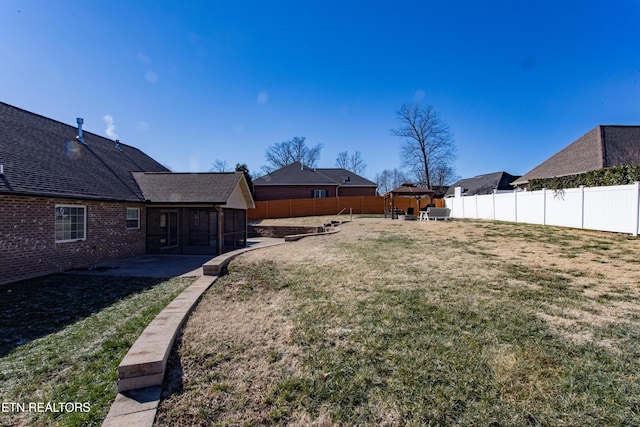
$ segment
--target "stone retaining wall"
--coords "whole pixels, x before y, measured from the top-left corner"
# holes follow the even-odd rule
[[[293,235],[305,234],[320,233],[324,231],[324,227],[320,226],[272,226],[248,225],[248,231],[249,237],[256,237],[260,236],[264,237],[283,238],[286,236]]]

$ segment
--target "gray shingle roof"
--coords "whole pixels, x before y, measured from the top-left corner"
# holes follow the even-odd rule
[[[354,173],[342,168],[309,168],[298,162],[295,162],[253,181],[254,186],[277,185],[335,185],[369,187],[378,187],[376,184]]]
[[[600,125],[593,129],[516,180],[514,184],[526,184],[529,180],[537,178],[550,178],[560,176],[572,175],[609,167],[640,164],[640,126],[604,126]]]
[[[141,151],[125,144],[120,144],[121,150],[117,150],[115,141],[84,131],[83,134],[86,145],[80,144],[76,139],[78,132],[77,128],[0,102],[0,163],[4,168],[4,175],[0,177],[0,193],[108,200],[133,201],[143,200],[143,196],[132,175],[135,171],[168,172],[166,168]]]
[[[243,172],[233,172],[229,173],[133,173],[134,177],[140,188],[146,200],[156,203],[202,203],[225,204],[243,176]]]
[[[478,176],[471,178],[463,179],[450,186],[445,195],[445,197],[449,197],[455,195],[455,188],[459,186],[465,188],[464,195],[467,196],[488,194],[492,194],[496,190],[513,190],[511,183],[519,177],[505,172],[497,172]]]

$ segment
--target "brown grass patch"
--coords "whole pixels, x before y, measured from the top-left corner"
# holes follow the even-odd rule
[[[157,424],[206,425],[335,425],[350,420],[372,425],[399,425],[425,422],[460,424],[478,419],[514,424],[566,422],[567,407],[553,406],[567,397],[553,379],[571,374],[572,346],[591,346],[616,357],[630,350],[629,331],[639,326],[640,240],[621,235],[485,221],[410,222],[363,218],[340,226],[339,234],[311,238],[241,255],[230,265],[230,273],[205,296],[187,323],[172,362],[172,378],[158,413]],[[470,372],[482,371],[484,364],[490,377],[484,397],[494,406],[477,409],[477,403],[463,401],[468,391],[457,396],[456,382],[475,384],[474,378],[444,380],[444,396],[437,381],[417,391],[392,378],[394,360],[410,355],[423,356],[429,351],[438,352],[430,357],[434,369],[456,376],[467,370],[464,364],[449,372],[458,352],[480,357]],[[432,342],[432,350],[410,349],[415,337],[396,343],[413,321],[397,325],[397,315],[412,316],[411,306],[397,306],[388,299],[407,295],[435,317],[420,315],[417,321],[426,323],[424,342]],[[323,387],[338,381],[336,372],[343,372],[364,388],[357,389],[365,403],[332,404],[333,395]],[[250,273],[234,277],[234,267],[250,268],[272,268],[273,281],[259,281]],[[351,357],[375,358],[381,355],[377,365],[357,367],[361,360],[346,362]],[[326,354],[343,362],[328,361],[325,373],[313,367]],[[399,387],[403,393],[418,393],[415,401],[407,401],[391,392]],[[398,348],[373,352],[370,348],[380,345],[378,340]],[[535,341],[521,345],[510,334],[516,333]],[[297,225],[326,220],[313,218],[285,222]],[[550,338],[557,339],[550,348],[536,347]],[[450,336],[440,337],[442,325],[453,330]],[[581,409],[580,420],[591,420],[589,411]],[[460,351],[461,343],[484,340]],[[587,400],[581,396],[578,403],[561,403],[579,406]],[[430,322],[442,322],[430,332]],[[565,344],[569,350],[556,350]]]

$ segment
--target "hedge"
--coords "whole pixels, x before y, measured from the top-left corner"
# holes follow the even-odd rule
[[[539,179],[531,179],[529,182],[529,190],[533,191],[545,188],[555,190],[570,188],[576,188],[582,185],[589,187],[624,185],[632,184],[640,180],[640,165],[624,166],[607,168],[591,171],[585,173],[558,177]]]

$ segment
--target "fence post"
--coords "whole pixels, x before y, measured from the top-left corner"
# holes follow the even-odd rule
[[[640,181],[636,181],[635,184],[635,193],[636,201],[635,208],[636,206],[635,218],[636,222],[634,232],[633,230],[633,235],[634,237],[638,237],[638,233],[640,229]]]
[[[542,192],[542,225],[547,225],[547,189],[543,187]]]
[[[518,223],[518,203],[517,190],[514,189],[513,191],[514,197],[514,213],[515,219],[514,217],[514,222]]]
[[[493,220],[496,220],[496,209],[495,202],[496,190],[494,190],[494,192],[492,194],[492,208]]]
[[[584,191],[585,187],[584,185],[580,185],[581,195],[581,229],[584,229],[584,199],[585,195]]]

